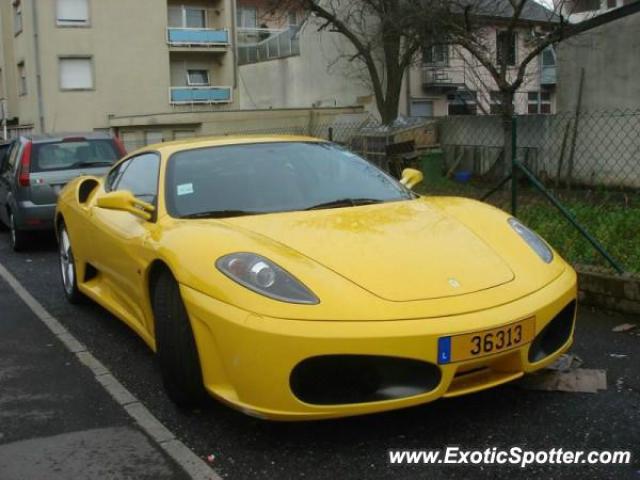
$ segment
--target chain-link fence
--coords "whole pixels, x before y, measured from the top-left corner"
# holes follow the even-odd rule
[[[640,273],[640,159],[640,111],[612,112],[591,112],[515,117],[513,124],[515,130],[516,160],[525,167],[517,172],[515,185],[510,180],[485,200],[507,210],[516,207],[517,215],[549,241],[565,258],[580,266],[601,269],[614,269],[617,263],[624,271]],[[450,117],[440,122],[440,140],[445,156],[444,167],[456,172],[468,172],[471,179],[468,183],[454,185],[444,182],[455,194],[482,198],[512,172],[504,160],[504,124],[500,117]],[[556,198],[579,225],[574,225],[551,201]],[[603,248],[603,253],[579,230],[580,226]],[[540,188],[536,188],[523,171],[532,172]],[[614,261],[610,262],[604,254],[608,254]],[[514,187],[516,195],[512,197]]]

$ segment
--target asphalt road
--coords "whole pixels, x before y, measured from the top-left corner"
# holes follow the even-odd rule
[[[5,480],[53,480],[86,479],[187,480],[189,476],[148,437],[125,411],[95,380],[94,374],[80,363],[77,357],[67,349],[17,295],[4,280],[0,278],[0,479]]]
[[[583,367],[607,369],[608,390],[597,394],[587,394],[531,391],[509,385],[469,396],[441,401],[407,410],[341,420],[303,423],[271,423],[247,417],[213,401],[201,411],[183,412],[173,407],[163,392],[159,372],[152,354],[137,337],[115,318],[94,304],[72,307],[65,302],[60,288],[55,242],[47,237],[40,238],[31,252],[17,255],[10,251],[6,231],[0,234],[0,262],[55,316],[135,395],[181,440],[201,456],[216,455],[212,466],[219,475],[233,479],[346,478],[362,479],[519,478],[608,478],[640,480],[640,336],[627,333],[613,333],[612,328],[621,323],[640,323],[640,318],[596,311],[584,307],[580,312],[574,352],[584,360]],[[539,466],[523,470],[513,467],[485,466],[395,466],[388,463],[388,449],[438,449],[455,444],[462,448],[511,447],[516,445],[531,449],[600,450],[632,450],[633,466]],[[610,354],[625,354],[623,359]]]

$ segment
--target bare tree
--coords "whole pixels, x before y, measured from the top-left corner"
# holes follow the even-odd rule
[[[432,11],[424,8],[423,0],[287,0],[282,1],[270,0],[272,11],[302,10],[308,12],[314,20],[313,24],[321,31],[335,32],[343,36],[353,48],[353,53],[346,58],[352,68],[363,71],[375,97],[378,110],[384,124],[390,124],[398,117],[404,75],[417,58],[417,54],[424,46],[426,42],[436,42],[434,38],[425,39],[425,32],[429,31],[432,38],[436,31],[435,27],[425,28],[428,24],[436,25],[432,17]]]

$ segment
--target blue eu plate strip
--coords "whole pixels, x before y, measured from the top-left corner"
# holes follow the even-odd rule
[[[451,337],[440,337],[438,341],[438,364],[445,364],[450,363],[451,359]]]

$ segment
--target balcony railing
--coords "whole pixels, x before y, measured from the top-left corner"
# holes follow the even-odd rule
[[[425,66],[423,70],[423,76],[422,80],[424,88],[436,88],[449,87],[453,88],[459,86],[465,85],[466,81],[466,69],[462,67],[434,66]]]
[[[169,27],[167,30],[167,41],[170,46],[185,47],[212,47],[229,45],[229,33],[227,29],[217,29],[185,28]]]
[[[225,86],[210,86],[194,87],[191,86],[187,87],[170,87],[170,103],[175,105],[184,104],[205,104],[228,103],[232,102],[232,88]]]
[[[238,61],[239,65],[251,64],[293,56],[300,55],[299,27],[292,27],[283,30],[265,29],[252,29],[242,28],[238,29]]]

